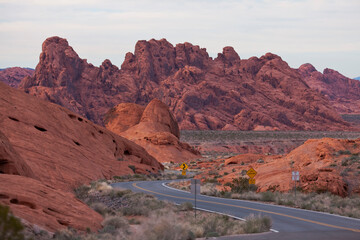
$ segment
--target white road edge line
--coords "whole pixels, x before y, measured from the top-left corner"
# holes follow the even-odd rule
[[[204,195],[201,194],[201,196],[205,196],[211,198],[215,198],[219,199],[219,198],[223,199],[239,201],[252,203],[262,205],[279,207],[280,208],[292,209],[293,210],[304,211],[322,214],[332,216],[353,220],[360,221],[360,219],[351,217],[343,216],[337,214],[333,214],[324,212],[317,211],[305,209],[297,208],[290,207],[278,205],[266,204],[254,201],[244,200],[238,199],[224,198],[212,196]],[[182,190],[181,190],[168,186],[164,183],[162,183],[163,186],[170,189],[183,192],[190,193],[190,192]]]
[[[214,213],[222,215],[229,216],[229,217],[243,221],[246,221],[246,219],[238,217],[228,214],[219,212],[206,209],[197,207],[192,207],[198,210]],[[164,183],[162,183],[162,187],[163,186],[167,188],[172,189],[183,192],[189,193],[189,192],[173,188],[168,186]],[[274,229],[270,229],[270,231],[277,233],[280,232]],[[181,205],[176,203],[175,203],[177,205]]]

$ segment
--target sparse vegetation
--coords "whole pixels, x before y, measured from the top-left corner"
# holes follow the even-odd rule
[[[15,217],[10,213],[10,209],[6,206],[0,205],[0,239],[3,240],[23,240],[24,236],[23,232],[24,228],[22,224],[19,219]]]
[[[85,240],[116,239],[127,239],[131,240],[140,239],[194,239],[199,237],[220,236],[231,234],[247,233],[269,231],[271,224],[268,217],[256,216],[249,217],[249,223],[230,218],[226,216],[210,213],[198,211],[196,220],[194,219],[193,206],[190,202],[185,202],[178,206],[168,202],[161,201],[150,195],[142,193],[134,193],[129,190],[121,189],[113,189],[103,180],[89,184],[89,186],[82,186],[74,190],[78,197],[92,208],[104,216],[103,227],[100,231],[93,233],[89,229],[84,234],[71,229],[66,229],[58,232],[54,235],[54,239],[59,240]],[[133,227],[137,225],[142,225],[138,227]],[[142,216],[137,219],[136,216]]]
[[[215,184],[207,182],[201,186],[201,194],[212,196],[229,198],[255,201],[270,202],[280,205],[282,205],[310,210],[332,213],[349,217],[360,218],[360,196],[356,195],[344,198],[327,192],[309,193],[304,193],[300,187],[297,188],[297,196],[292,192],[285,193],[276,191],[276,187],[270,188],[273,190],[259,193],[255,191],[248,191],[247,188],[246,181],[240,178],[235,180],[237,187],[233,186],[233,190],[229,191],[218,191]],[[344,170],[346,175],[352,169],[348,168]],[[180,187],[172,183],[171,187]],[[226,184],[228,187],[232,183]]]
[[[246,191],[256,191],[256,185],[250,185],[249,183],[249,179],[242,177],[238,177],[240,178],[234,178],[232,181],[232,183],[227,183],[224,185],[230,187],[231,191],[231,192],[236,193],[242,193]]]

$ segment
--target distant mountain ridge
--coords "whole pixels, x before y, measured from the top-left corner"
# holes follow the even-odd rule
[[[360,76],[353,79],[357,80],[360,80]]]
[[[299,71],[306,83],[312,88],[316,90],[328,98],[330,102],[339,114],[360,114],[360,81],[348,78],[336,71],[331,69],[325,69],[322,74],[316,70],[311,64],[303,64],[299,69]]]
[[[1,69],[0,72],[0,81],[1,81],[12,87],[18,87],[18,86],[23,78],[27,76],[32,76],[34,72],[34,69],[28,68],[15,67],[11,67],[9,68]]]
[[[111,108],[120,103],[128,102],[145,105],[155,98],[159,99],[170,107],[181,129],[256,130],[341,130],[350,129],[348,123],[344,122],[325,97],[308,86],[298,70],[290,68],[278,55],[268,53],[259,58],[241,59],[232,47],[227,47],[214,59],[210,58],[205,48],[187,43],[173,45],[164,39],[137,42],[134,53],[127,53],[120,69],[106,59],[99,68],[82,60],[64,38],[50,37],[43,43],[40,61],[33,76],[28,76],[23,79],[19,87],[29,93],[58,104],[78,113],[99,124],[103,124],[103,116]]]

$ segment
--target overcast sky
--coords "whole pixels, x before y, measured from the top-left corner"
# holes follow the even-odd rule
[[[105,0],[101,1],[89,0],[22,0],[0,0],[0,68],[15,66],[35,68],[38,62],[42,43],[47,37],[54,36],[64,37],[79,55],[98,67],[104,59],[110,59],[112,63],[120,67],[126,52],[133,52],[136,41],[165,38],[173,44],[188,42],[206,48],[210,56],[214,57],[226,46],[233,46],[243,60],[252,56],[261,56],[268,52],[278,54],[292,67],[297,68],[304,63],[311,63],[320,71],[327,67],[334,69],[351,78],[360,76],[360,0],[191,0],[171,1]]]

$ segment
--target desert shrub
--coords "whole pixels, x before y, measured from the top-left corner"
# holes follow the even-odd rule
[[[263,159],[259,159],[258,158],[257,163],[264,163],[264,160]]]
[[[163,239],[164,240],[169,239],[176,240],[180,240],[195,239],[195,235],[189,230],[190,226],[188,224],[179,221],[179,217],[172,211],[163,214],[155,213],[150,215],[150,218],[144,225],[133,239],[159,240]]]
[[[151,211],[163,208],[166,204],[162,201],[157,200],[154,196],[145,194],[143,193],[131,193],[131,194],[124,195],[123,200],[127,203],[121,210],[124,215],[130,216],[143,215],[148,216],[148,215]]]
[[[136,167],[133,165],[128,165],[128,166],[135,174]]]
[[[190,202],[183,202],[179,207],[180,210],[184,211],[188,211],[193,210],[193,204]]]
[[[352,153],[348,150],[340,150],[336,153],[334,154],[338,155],[349,155]]]
[[[256,233],[269,231],[271,227],[272,223],[271,218],[267,216],[259,216],[251,215],[247,217],[246,220],[244,228],[245,233]]]
[[[93,202],[95,203],[91,203],[90,206],[93,210],[97,212],[103,216],[106,216],[107,214],[111,214],[114,212],[111,209],[107,207],[104,203],[100,202]]]
[[[53,238],[56,240],[81,240],[81,238],[77,232],[75,231],[77,230],[72,229],[68,228],[70,229],[64,229],[59,231],[55,233]]]
[[[120,198],[127,194],[129,194],[133,191],[127,189],[121,190],[123,189],[113,189],[109,192],[108,196],[109,195],[111,199]]]
[[[352,170],[349,168],[345,168],[340,174],[340,176],[348,176],[348,172]]]
[[[0,239],[3,240],[20,240],[24,239],[23,230],[24,228],[19,219],[15,217],[11,214],[8,206],[6,206],[0,205]]]
[[[75,189],[74,190],[75,195],[78,199],[83,200],[87,198],[88,197],[88,193],[91,188],[91,187],[86,185],[82,185]]]
[[[213,178],[206,178],[204,181],[204,183],[218,183],[218,180],[216,179],[217,177],[216,176]]]
[[[128,221],[123,217],[121,216],[108,216],[102,221],[103,229],[99,232],[104,233],[109,233],[113,235],[117,234],[120,231],[126,233],[128,233],[129,225]]]
[[[342,166],[348,166],[349,165],[349,161],[346,157],[346,159],[343,159],[341,163]]]
[[[261,200],[267,202],[274,202],[275,200],[275,195],[274,193],[270,191],[265,191],[267,192],[262,192],[261,195]]]
[[[252,186],[249,183],[249,179],[241,177],[238,178],[234,178],[231,183],[226,183],[225,186],[229,186],[231,188],[231,192],[234,193],[242,193],[246,191],[253,191],[257,189],[256,185]]]

